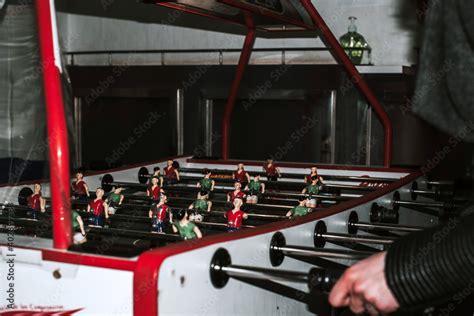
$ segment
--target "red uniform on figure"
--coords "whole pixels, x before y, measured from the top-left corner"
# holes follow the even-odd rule
[[[103,215],[105,211],[104,204],[104,200],[100,199],[96,199],[98,200],[92,201],[89,204],[92,211],[95,216],[101,216]]]
[[[235,180],[241,183],[247,183],[247,175],[246,171],[242,170],[239,170],[234,172]]]
[[[311,175],[306,175],[305,180],[306,183],[310,183],[312,182],[312,178],[314,175],[309,174]],[[318,175],[317,178],[318,178],[318,182],[322,182],[322,178]]]
[[[166,176],[168,180],[171,179],[177,179],[175,171],[177,169],[173,168],[175,167],[169,166],[164,169],[165,173]]]
[[[319,185],[320,184],[323,184],[323,179],[318,173],[317,167],[312,167],[311,170],[310,174],[305,176],[304,180],[306,184],[311,184],[312,180],[312,177],[317,176]]]
[[[230,202],[232,202],[237,198],[239,198],[243,200],[245,197],[245,193],[241,191],[240,191],[236,193],[234,192],[236,191],[231,191],[233,192],[228,193],[230,200]]]
[[[166,219],[166,215],[167,215],[169,211],[169,207],[165,204],[155,208],[155,210],[154,211],[156,215],[157,220],[162,221],[163,221]]]
[[[41,194],[33,194],[28,197],[28,206],[33,209],[36,210],[41,210]]]
[[[263,166],[263,168],[265,171],[267,176],[272,177],[278,177],[277,167],[273,164],[270,165],[266,164]]]
[[[236,229],[240,229],[242,225],[243,219],[245,213],[243,211],[239,210],[237,212],[233,212],[231,209],[230,211],[228,211],[225,217],[227,218],[227,226],[230,228]]]
[[[147,190],[148,196],[149,196],[154,200],[159,200],[160,198],[161,188],[158,186],[157,186],[153,188],[152,187],[148,187]]]
[[[87,191],[85,182],[82,180],[78,182],[73,182],[72,187],[74,193],[80,196],[82,196],[87,195]]]

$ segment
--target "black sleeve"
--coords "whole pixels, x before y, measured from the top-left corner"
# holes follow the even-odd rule
[[[402,309],[416,309],[441,304],[459,297],[459,292],[466,290],[474,290],[474,213],[463,217],[451,218],[445,224],[403,237],[398,240],[391,246],[387,253],[385,271],[388,285],[399,303]]]

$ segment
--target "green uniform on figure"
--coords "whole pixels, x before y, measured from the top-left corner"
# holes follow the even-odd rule
[[[114,205],[118,205],[120,201],[121,197],[121,195],[113,192],[109,194],[108,199],[110,203],[110,204]]]
[[[254,180],[251,180],[248,186],[250,191],[252,195],[255,195],[261,192],[261,183]]]
[[[174,221],[173,223],[175,227],[176,227],[180,235],[184,240],[195,239],[197,236],[195,232],[194,233],[194,228],[197,226],[192,222],[188,222],[186,225],[182,226],[180,225],[179,221]]]
[[[202,191],[210,191],[212,188],[212,180],[207,178],[204,178],[199,181],[200,187]]]
[[[302,206],[297,206],[293,208],[290,211],[293,217],[294,216],[303,216],[308,214],[309,212],[309,208]]]
[[[193,209],[203,211],[207,211],[208,207],[208,201],[200,199],[193,201]]]
[[[76,230],[80,228],[80,225],[77,219],[77,217],[80,215],[76,212],[78,211],[72,210],[72,225],[74,230]]]
[[[308,185],[306,188],[306,194],[309,194],[313,195],[318,194],[320,190],[320,186],[318,185]]]

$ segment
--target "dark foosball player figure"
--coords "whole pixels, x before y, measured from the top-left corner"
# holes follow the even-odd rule
[[[199,180],[196,186],[202,191],[205,191],[210,192],[214,191],[215,181],[211,179],[212,172],[210,170],[206,169],[203,170],[203,175],[204,175],[203,179]]]
[[[45,212],[46,201],[42,196],[42,188],[41,184],[37,183],[34,186],[33,194],[32,194],[27,198],[27,202],[29,207],[31,210],[31,217],[36,220],[38,217],[38,215],[41,211],[41,213]]]
[[[109,207],[108,206],[108,211],[109,215],[114,215],[118,207],[122,205],[124,199],[124,195],[122,194],[121,193],[123,189],[122,187],[118,186],[116,186],[113,191],[114,192],[110,193],[106,199],[106,201]]]
[[[250,182],[250,178],[249,174],[245,171],[243,163],[239,163],[237,167],[237,169],[232,175],[233,179],[236,181],[241,183],[242,185],[242,187],[244,187]]]
[[[321,189],[320,181],[318,177],[314,175],[311,179],[311,183],[305,187],[302,191],[302,194],[305,194],[307,198],[307,206],[311,208],[315,208],[317,206],[318,202],[316,197],[314,196],[318,195]]]
[[[265,184],[260,181],[260,175],[258,174],[253,177],[253,178],[249,183],[245,189],[248,193],[246,201],[250,204],[257,204],[258,202],[258,198],[259,196],[264,194],[265,192]]]
[[[157,177],[159,180],[159,186],[162,187],[163,187],[163,176],[161,175],[161,171],[160,167],[157,166],[153,168],[153,173],[148,181],[150,185],[153,177]]]
[[[278,181],[278,178],[282,176],[281,175],[279,168],[275,165],[273,159],[269,157],[263,167],[263,171],[264,171],[268,181]]]
[[[80,170],[79,172],[77,172],[75,176],[75,180],[72,183],[72,190],[73,196],[76,200],[81,201],[88,201],[89,197],[90,197],[89,190],[89,189],[87,185],[83,179],[83,174]]]
[[[167,204],[167,197],[165,194],[161,194],[160,199],[158,203],[153,205],[149,212],[149,217],[152,221],[152,233],[163,233],[166,227],[167,221],[172,222],[172,214]]]
[[[227,220],[227,232],[232,232],[240,230],[242,226],[243,220],[248,218],[248,214],[247,214],[241,210],[241,207],[244,201],[240,198],[235,198],[233,202],[233,206],[234,206],[232,210],[230,210],[224,215]]]
[[[90,226],[96,226],[103,227],[105,223],[109,218],[108,208],[108,204],[102,199],[104,195],[104,191],[101,187],[96,190],[96,197],[94,200],[90,201],[87,207],[87,212],[91,212],[93,214],[90,218]]]
[[[83,243],[87,241],[86,238],[86,234],[84,226],[84,223],[81,216],[79,215],[77,211],[73,210],[72,209],[71,215],[72,213],[72,224],[74,233],[73,240],[74,244],[78,245]]]
[[[158,203],[160,199],[160,197],[164,192],[164,191],[158,184],[159,180],[158,177],[155,176],[151,178],[151,184],[147,189],[146,193],[149,198],[156,203]]]
[[[174,233],[179,233],[179,234],[183,240],[187,240],[198,239],[202,238],[202,234],[198,226],[194,223],[188,219],[188,215],[186,209],[180,209],[175,215],[175,221],[172,222],[172,229]]]
[[[229,202],[233,203],[236,198],[238,198],[242,200],[242,201],[246,198],[246,194],[245,193],[241,191],[241,186],[242,186],[240,182],[235,182],[234,185],[234,191],[228,193],[227,196],[227,202]]]
[[[311,168],[311,170],[310,174],[305,176],[304,181],[306,184],[310,184],[312,182],[312,178],[316,176],[321,185],[322,184],[323,184],[324,179],[320,176],[319,177],[317,166],[316,168],[315,166]]]
[[[189,205],[188,209],[190,210],[189,219],[192,221],[200,222],[204,219],[202,213],[206,212],[210,212],[212,207],[212,202],[208,200],[210,194],[206,191],[201,191],[200,193],[199,191],[197,198],[194,202]]]
[[[306,196],[303,196],[299,197],[299,204],[291,209],[287,212],[286,216],[290,218],[302,216],[304,216],[311,212],[312,210],[311,208],[307,207],[308,202],[308,198]]]
[[[175,168],[173,160],[169,160],[167,161],[167,165],[164,169],[164,171],[166,179],[166,184],[171,185],[177,184],[180,180],[180,176],[179,172],[177,168]]]

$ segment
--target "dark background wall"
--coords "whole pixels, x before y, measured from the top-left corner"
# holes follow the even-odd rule
[[[157,124],[149,128],[120,158],[113,161],[113,165],[137,163],[161,158],[176,154],[176,117],[175,108],[176,88],[184,89],[184,154],[199,154],[205,146],[204,99],[213,99],[213,124],[212,155],[218,157],[221,151],[221,123],[226,98],[235,70],[234,66],[123,67],[73,67],[69,68],[74,96],[81,98],[83,106],[83,164],[87,167],[97,165],[110,166],[110,155],[121,146],[121,141],[134,133],[134,129],[147,121],[150,112],[164,113]],[[337,90],[336,151],[336,164],[365,164],[366,103],[351,85],[340,66],[248,66],[232,118],[230,158],[243,159],[264,159],[270,154],[283,161],[328,162],[328,106],[330,90]],[[391,118],[394,129],[393,164],[397,166],[413,166],[426,164],[436,150],[447,144],[449,138],[413,115],[407,105],[412,94],[414,77],[409,75],[367,75],[366,78]],[[383,130],[375,114],[372,118],[372,165],[382,165]],[[470,160],[470,151],[459,145],[451,152],[457,161]],[[292,134],[313,118],[318,122],[296,141]],[[292,143],[291,148],[285,147],[287,140]]]
[[[102,97],[96,99],[93,103],[82,109],[82,153],[82,160],[93,168],[107,166],[129,164],[139,161],[150,161],[160,157],[172,156],[175,151],[174,143],[175,127],[171,118],[174,110],[169,99],[163,98],[110,97]]]

